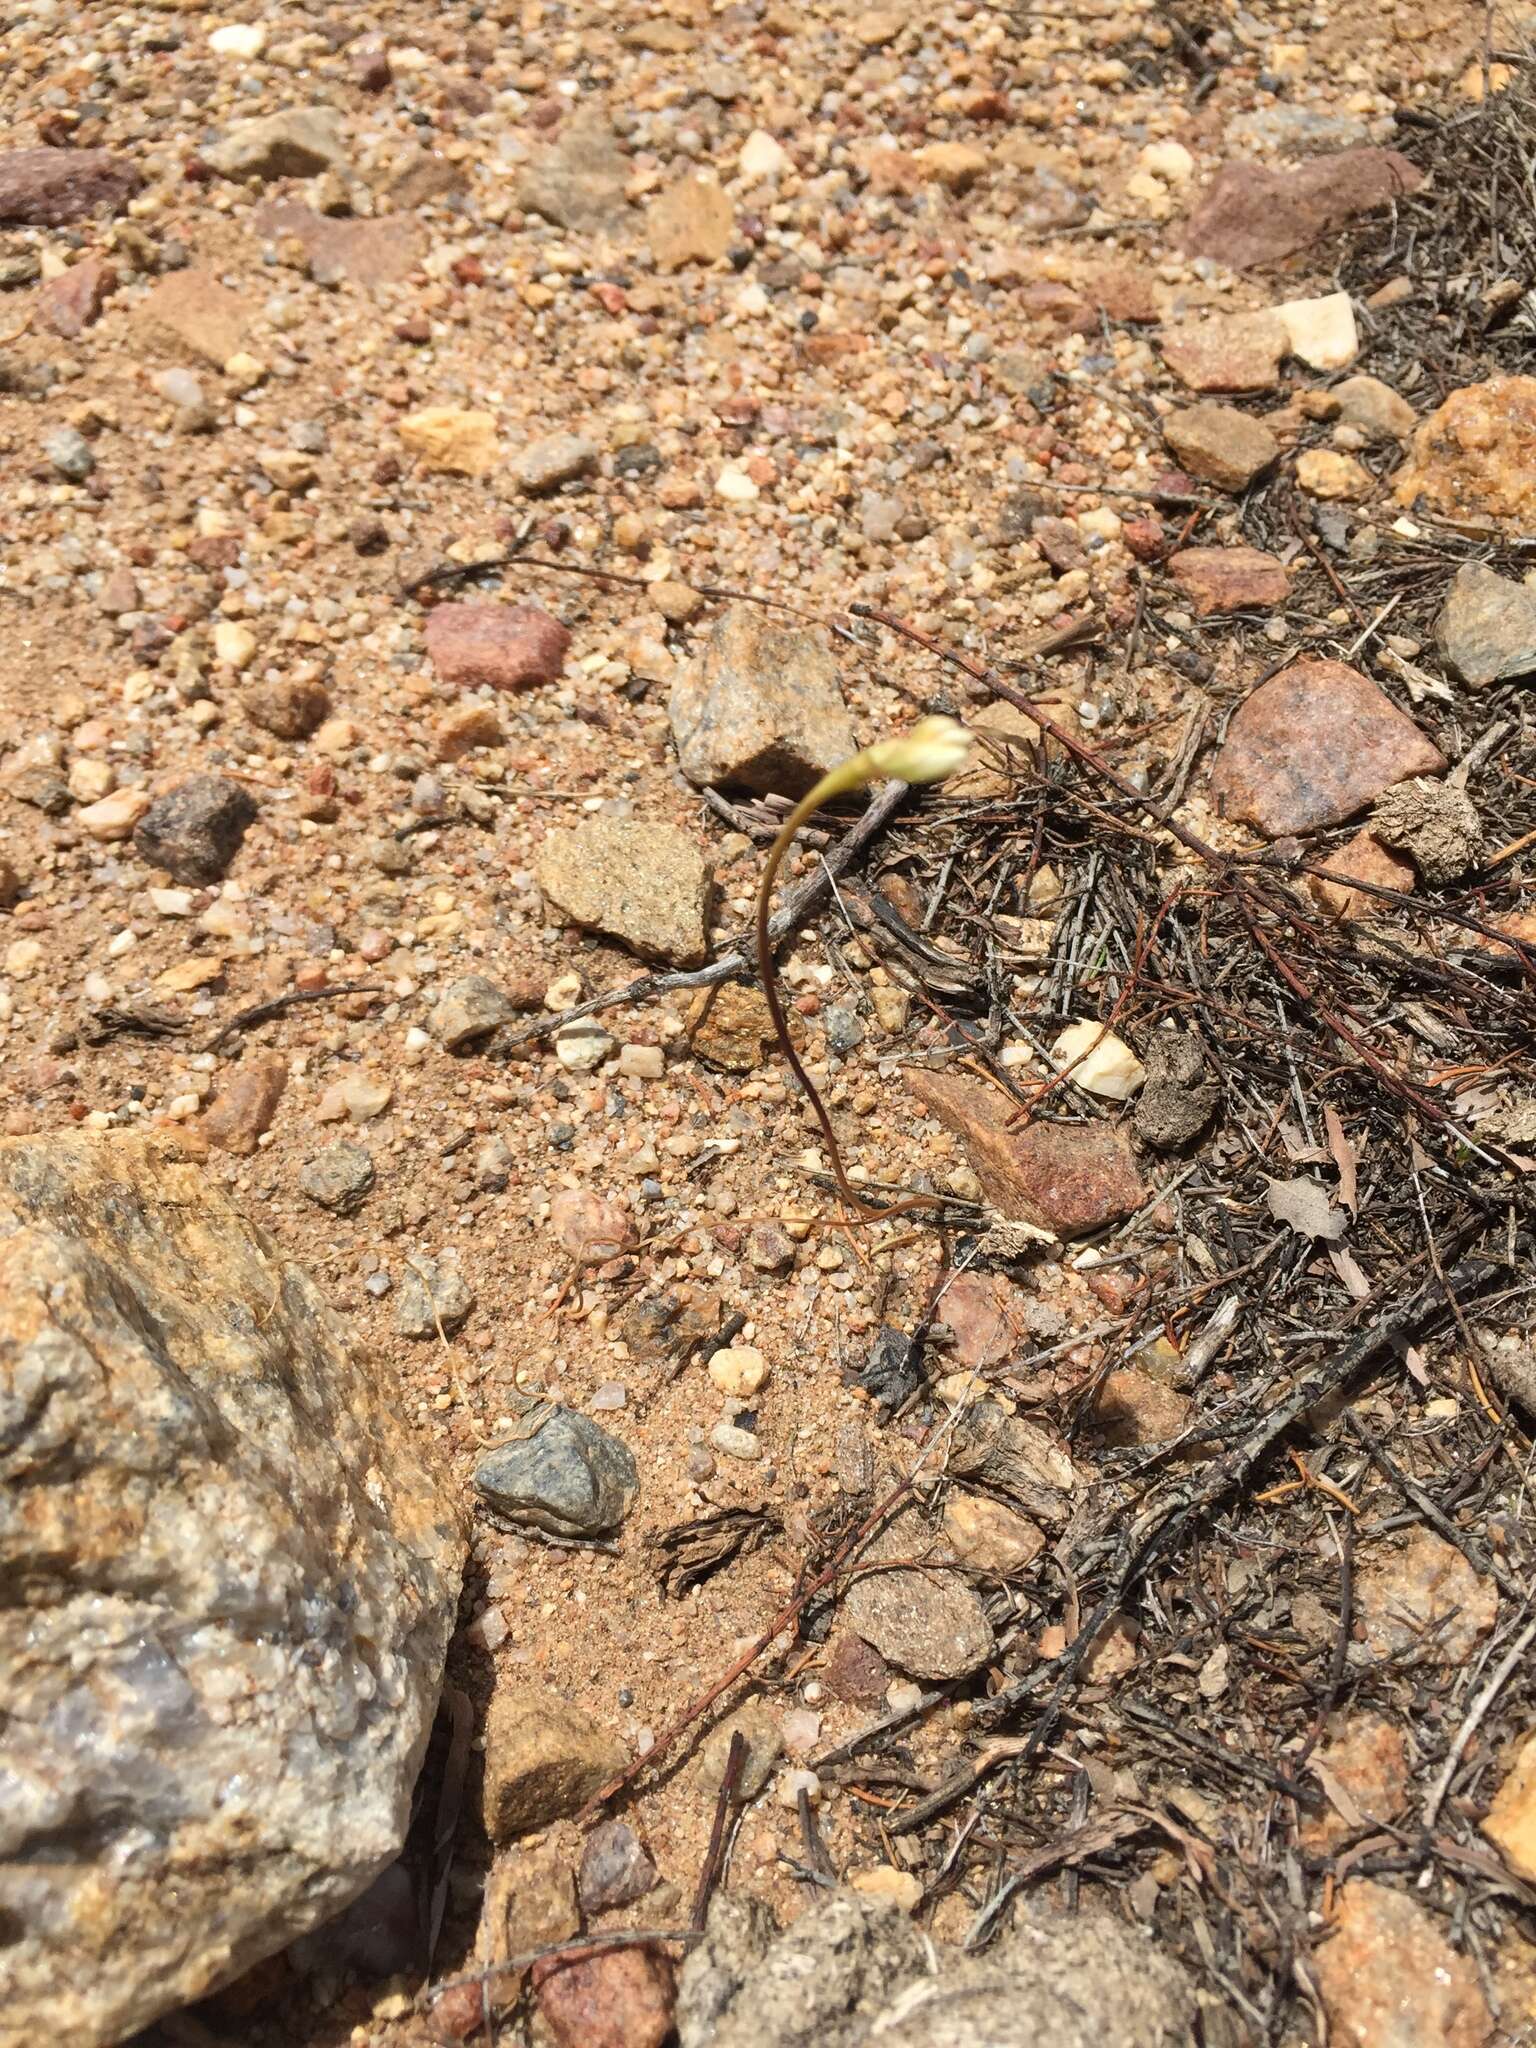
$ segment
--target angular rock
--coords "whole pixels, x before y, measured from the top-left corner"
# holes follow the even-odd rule
[[[689,836],[677,827],[637,819],[596,816],[586,819],[573,830],[549,835],[535,867],[539,886],[555,908],[576,924],[619,940],[643,958],[685,967],[700,966],[708,954],[708,916],[714,887],[711,866]]]
[[[1190,599],[1197,617],[1203,618],[1249,608],[1269,609],[1286,602],[1289,590],[1287,572],[1278,558],[1255,548],[1240,545],[1229,547],[1200,547],[1181,549],[1168,558],[1167,567],[1174,580]]]
[[[401,420],[398,429],[402,443],[427,470],[479,478],[497,466],[499,455],[495,415],[482,411],[440,406],[424,409]]]
[[[330,284],[342,279],[368,290],[404,281],[417,269],[427,249],[426,231],[408,212],[373,219],[336,218],[288,200],[263,204],[252,216],[253,230],[264,239],[297,242],[303,250],[315,281]]]
[[[516,1014],[516,1007],[508,995],[484,976],[468,974],[445,986],[428,1020],[433,1034],[449,1052],[458,1052],[472,1048]]]
[[[440,604],[429,613],[424,634],[428,656],[443,681],[465,687],[488,686],[501,691],[518,691],[552,683],[560,677],[571,636],[566,626],[535,604],[507,605],[485,602]]]
[[[1042,1426],[1006,1412],[997,1402],[987,1399],[972,1402],[954,1418],[951,1436],[950,1470],[954,1476],[976,1480],[993,1493],[1005,1495],[1049,1531],[1061,1530],[1068,1520],[1078,1476],[1062,1441]]]
[[[1044,1535],[1034,1523],[997,1500],[952,1490],[944,1508],[942,1534],[957,1558],[976,1569],[1004,1575],[1023,1571],[1045,1547]]]
[[[1360,351],[1352,300],[1346,292],[1337,292],[1321,297],[1285,302],[1274,309],[1273,317],[1281,324],[1287,338],[1289,353],[1317,371],[1332,371],[1348,366]]]
[[[14,1596],[0,1611],[0,1775],[5,1797],[6,2027],[13,2035],[103,2048],[227,1982],[343,1910],[402,1848],[455,1618],[463,1544],[455,1510],[400,1419],[392,1389],[354,1358],[314,1284],[198,1170],[140,1135],[69,1135],[0,1145],[0,1408],[7,1416],[7,1504],[0,1512],[0,1571]]]
[[[1149,1198],[1126,1130],[1103,1121],[1073,1125],[1040,1122],[1018,1131],[1005,1128],[1008,1102],[986,1086],[949,1075],[911,1070],[904,1077],[911,1093],[962,1140],[988,1200],[1009,1220],[1026,1222],[1068,1238],[1096,1230],[1132,1214]]]
[[[1306,660],[1294,663],[1251,694],[1233,716],[1211,777],[1211,790],[1224,815],[1253,824],[1267,837],[1275,838],[1344,822],[1392,785],[1413,776],[1444,773],[1447,763],[1434,745],[1369,679],[1341,663],[1329,660]]]
[[[734,210],[731,201],[711,173],[690,171],[651,202],[646,214],[646,231],[652,257],[658,269],[672,272],[691,263],[712,264],[725,256],[734,228]]]
[[[835,1698],[849,1704],[871,1706],[882,1702],[892,1678],[890,1668],[872,1647],[851,1631],[845,1630],[833,1635],[821,1674],[826,1689]]]
[[[1019,1291],[1005,1276],[968,1270],[960,1272],[946,1287],[937,1314],[953,1333],[954,1341],[947,1354],[953,1366],[975,1371],[1002,1364],[1015,1352],[1028,1331]]]
[[[1362,827],[1342,846],[1319,863],[1331,880],[1315,874],[1308,877],[1308,888],[1319,905],[1341,921],[1380,917],[1392,906],[1349,884],[1362,881],[1410,895],[1416,878],[1412,864],[1387,850],[1368,828]]]
[[[345,164],[346,150],[338,115],[331,108],[318,106],[281,111],[234,123],[220,141],[201,151],[204,162],[222,175],[240,181],[268,182],[276,179],[312,177]]]
[[[929,145],[916,152],[916,161],[926,181],[937,183],[953,194],[961,195],[970,190],[989,169],[986,152],[964,142],[942,142]]]
[[[608,1820],[594,1828],[584,1842],[577,1880],[582,1908],[589,1913],[607,1911],[632,1904],[652,1890],[659,1880],[656,1865],[632,1828],[621,1820]]]
[[[254,725],[284,740],[297,741],[313,733],[330,714],[331,702],[327,688],[316,678],[284,676],[251,684],[240,695],[241,708]]]
[[[618,1202],[587,1189],[560,1189],[550,1202],[550,1225],[564,1250],[582,1266],[603,1262],[634,1248],[637,1240],[634,1222],[628,1211]]]
[[[1378,1715],[1362,1714],[1350,1720],[1313,1753],[1309,1767],[1325,1788],[1329,1803],[1325,1812],[1306,1822],[1304,1831],[1309,1846],[1332,1848],[1348,1835],[1368,1826],[1394,1822],[1406,1802],[1409,1782],[1407,1747],[1401,1726]]]
[[[503,1516],[555,1536],[583,1540],[608,1536],[620,1527],[638,1494],[638,1472],[629,1449],[585,1416],[556,1404],[520,1397],[511,1407],[518,1433],[514,1440],[493,1448],[479,1462],[472,1477],[476,1491]]]
[[[1274,170],[1254,163],[1236,162],[1222,166],[1185,224],[1179,242],[1187,256],[1211,258],[1238,270],[1271,263],[1308,247],[1329,229],[1420,189],[1424,175],[1397,151],[1364,147],[1313,158],[1294,169]]]
[[[1386,383],[1370,374],[1358,374],[1333,386],[1328,396],[1338,403],[1340,420],[1361,430],[1374,441],[1407,440],[1417,427],[1417,415],[1414,408]]]
[[[248,1052],[202,1118],[199,1129],[211,1145],[244,1157],[255,1152],[259,1138],[269,1127],[287,1083],[289,1063],[277,1052],[257,1050]]]
[[[560,2048],[660,2048],[672,2035],[675,1986],[671,1963],[660,1949],[637,1944],[618,1948],[579,1949],[537,1961],[531,1972],[540,2012]]]
[[[244,786],[219,775],[199,774],[190,777],[153,802],[134,827],[134,847],[143,860],[168,871],[176,881],[187,884],[209,884],[222,879],[258,812],[256,803]]]
[[[118,273],[112,265],[98,258],[88,257],[75,264],[44,287],[39,299],[37,318],[40,325],[63,338],[75,339],[99,318],[108,297],[118,288]]]
[[[1481,862],[1486,848],[1481,818],[1464,789],[1447,782],[1413,781],[1397,785],[1378,801],[1370,821],[1370,831],[1385,847],[1408,856],[1422,881],[1434,885],[1452,882]]]
[[[575,1813],[595,1791],[629,1762],[623,1743],[585,1712],[543,1688],[500,1684],[493,1693],[485,1722],[483,1801],[485,1825],[492,1841],[501,1844]]]
[[[454,1266],[418,1253],[407,1260],[399,1286],[394,1327],[400,1335],[420,1339],[453,1335],[464,1323],[474,1308],[475,1294]]]
[[[709,1066],[732,1073],[750,1073],[771,1057],[776,1038],[766,999],[758,986],[726,983],[713,990],[701,990],[690,1006],[687,1017],[689,1044],[695,1055]]]
[[[136,308],[134,318],[151,329],[158,339],[177,344],[220,368],[243,349],[255,311],[247,299],[223,285],[209,272],[193,268],[169,273],[159,279]]]
[[[1527,1882],[1536,1882],[1536,1735],[1526,1737],[1500,1786],[1481,1825],[1483,1831],[1496,1846],[1510,1869]]]
[[[1209,1078],[1200,1041],[1193,1032],[1157,1030],[1147,1036],[1142,1050],[1149,1078],[1138,1099],[1133,1116],[1135,1132],[1143,1142],[1160,1151],[1178,1151],[1195,1142],[1209,1126],[1223,1097],[1220,1083]]]
[[[337,1214],[350,1215],[356,1212],[375,1183],[376,1174],[372,1155],[362,1146],[343,1141],[335,1144],[300,1169],[297,1183],[301,1192],[319,1206]]]
[[[1112,1446],[1136,1446],[1164,1442],[1179,1435],[1187,1425],[1193,1405],[1189,1397],[1134,1368],[1120,1368],[1107,1374],[1099,1384],[1090,1425],[1096,1437]]]
[[[993,1652],[994,1638],[982,1601],[964,1575],[953,1570],[861,1569],[849,1585],[842,1603],[842,1618],[890,1664],[914,1677],[938,1681],[961,1677],[979,1668]],[[932,1549],[932,1532],[921,1513],[911,1508],[900,1512],[860,1556],[861,1566],[925,1556]]]
[[[1366,1879],[1353,1878],[1341,1890],[1328,1936],[1313,1949],[1312,1962],[1333,2039],[1343,2048],[1487,2048],[1495,2030],[1473,1961],[1450,1946],[1442,1920],[1405,1893]]]
[[[514,468],[520,486],[528,495],[540,495],[591,474],[597,468],[599,453],[597,445],[585,437],[569,432],[546,437],[525,447],[517,458]]]
[[[681,770],[695,785],[739,788],[762,794],[802,795],[830,768],[856,750],[855,734],[843,700],[836,662],[819,636],[800,628],[788,628],[755,606],[731,606],[713,626],[701,656],[681,674],[671,693],[669,712]]]
[[[1169,369],[1189,388],[1198,392],[1245,393],[1273,390],[1279,383],[1280,366],[1288,347],[1287,329],[1272,312],[1230,315],[1164,331],[1160,344]]]
[[[1302,451],[1296,458],[1296,480],[1300,488],[1312,496],[1328,502],[1359,503],[1368,498],[1375,488],[1375,481],[1368,470],[1351,455],[1333,450],[1316,448]]]
[[[1418,501],[1448,519],[1482,527],[1497,525],[1525,534],[1536,521],[1536,376],[1505,376],[1453,391],[1433,414],[1417,428],[1408,460],[1393,481],[1398,502],[1410,508]]]
[[[1242,491],[1275,462],[1280,448],[1272,432],[1263,423],[1231,407],[1207,401],[1172,414],[1163,423],[1164,437],[1172,453],[1189,475],[1233,491]]]
[[[55,228],[70,225],[94,214],[117,215],[142,188],[143,177],[134,165],[106,150],[41,146],[0,152],[0,224]]]
[[[625,218],[629,162],[618,145],[607,117],[596,110],[574,114],[563,123],[558,141],[525,169],[518,184],[517,205],[573,233],[592,233],[617,228]]]
[[[1432,1664],[1464,1664],[1497,1619],[1498,1597],[1492,1581],[1479,1578],[1460,1551],[1428,1528],[1418,1528],[1399,1546],[1377,1547],[1356,1572],[1355,1611],[1369,1650],[1375,1657],[1398,1656]]]
[[[1478,687],[1536,672],[1536,588],[1502,577],[1482,563],[1466,563],[1458,570],[1436,624],[1436,643],[1447,662],[1467,684]]]

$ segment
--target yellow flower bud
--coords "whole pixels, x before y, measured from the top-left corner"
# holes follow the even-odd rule
[[[944,715],[922,717],[908,732],[875,744],[865,751],[873,774],[916,783],[942,781],[965,764],[972,746],[971,734],[958,721]]]

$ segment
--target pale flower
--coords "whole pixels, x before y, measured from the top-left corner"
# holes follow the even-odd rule
[[[832,796],[859,789],[878,779],[898,779],[915,784],[941,781],[964,765],[971,750],[972,736],[960,722],[944,715],[925,716],[905,733],[873,744],[832,769],[812,795],[816,805]]]

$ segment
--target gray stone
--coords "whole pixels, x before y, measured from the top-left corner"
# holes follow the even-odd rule
[[[50,431],[43,440],[43,452],[53,469],[68,481],[80,483],[90,476],[96,467],[96,459],[90,444],[82,433],[73,427],[61,426]]]
[[[658,1880],[657,1868],[636,1833],[623,1821],[612,1820],[601,1823],[586,1837],[578,1872],[578,1889],[582,1908],[589,1913],[610,1910],[632,1904],[653,1890]]]
[[[139,821],[134,832],[134,847],[145,862],[168,871],[177,882],[190,885],[206,885],[221,880],[242,842],[246,831],[257,815],[257,804],[242,784],[217,775],[195,774],[156,800]]]
[[[1431,885],[1450,883],[1481,862],[1486,847],[1480,816],[1465,790],[1448,782],[1421,780],[1400,783],[1380,798],[1370,819],[1370,832],[1385,846],[1407,854],[1422,880]]]
[[[343,164],[347,158],[338,115],[327,107],[313,107],[280,111],[234,124],[220,141],[201,152],[212,169],[231,179],[262,182],[283,178],[311,177]]]
[[[0,1144],[0,1612],[0,1900],[5,1926],[5,2038],[105,2048],[226,1983],[342,1911],[401,1850],[457,1609],[463,1533],[376,1366],[363,1369],[311,1280],[196,1167],[140,1134],[75,1134]]]
[[[1436,641],[1444,658],[1465,682],[1477,688],[1536,671],[1536,588],[1501,577],[1483,563],[1466,563],[1458,570],[1436,624]]]
[[[610,230],[623,223],[626,213],[625,193],[630,167],[604,114],[596,111],[577,114],[565,122],[557,142],[524,170],[518,189],[518,203],[525,211],[534,213],[571,232],[583,233]]]
[[[375,1183],[376,1174],[372,1156],[365,1147],[342,1141],[333,1145],[301,1168],[298,1177],[299,1191],[319,1206],[341,1215],[350,1215],[356,1212]]]
[[[698,660],[687,667],[674,686],[668,708],[682,772],[695,784],[742,788],[761,794],[803,795],[829,768],[856,751],[857,742],[842,695],[836,662],[819,634],[785,624],[757,607],[736,604],[718,619]]]
[[[856,1010],[849,1006],[834,1005],[827,1010],[825,1022],[827,1041],[830,1051],[840,1055],[848,1055],[865,1041],[866,1029]]]
[[[697,1770],[698,1783],[707,1793],[716,1794],[724,1787],[733,1739],[740,1734],[742,1746],[731,1797],[742,1804],[762,1794],[785,1746],[778,1720],[764,1700],[749,1700],[717,1724],[701,1748]]]
[[[1358,428],[1375,441],[1407,441],[1416,429],[1418,417],[1413,407],[1390,386],[1375,376],[1362,373],[1347,378],[1333,387],[1327,396],[1338,402],[1340,421]]]
[[[877,2048],[1089,2048],[1185,2048],[1196,2035],[1196,1993],[1182,1969],[1144,1934],[1102,1914],[1026,1919],[981,1957],[936,1944],[894,1905],[841,1890],[818,1898],[781,1934],[766,1904],[722,1891],[711,1904],[704,1939],[689,1952],[681,1973],[677,2010],[680,2048]]]
[[[470,1048],[482,1041],[515,1013],[511,1000],[502,990],[484,976],[472,974],[458,978],[446,985],[429,1018],[430,1029],[447,1051],[457,1052]]]
[[[638,1493],[638,1472],[629,1450],[590,1419],[557,1404],[518,1397],[516,1438],[489,1451],[476,1467],[473,1482],[478,1494],[509,1519],[563,1538],[585,1539],[609,1535],[622,1524]]]
[[[852,1581],[843,1601],[843,1618],[892,1665],[914,1677],[940,1681],[963,1676],[979,1668],[993,1652],[994,1637],[981,1600],[962,1571],[941,1569],[881,1569],[860,1572]],[[934,1535],[920,1511],[910,1508],[898,1514],[863,1554],[861,1562],[873,1564],[925,1556],[933,1551]]]
[[[1138,1137],[1158,1151],[1176,1151],[1194,1142],[1209,1126],[1221,1099],[1221,1085],[1208,1077],[1200,1041],[1193,1032],[1154,1031],[1139,1048],[1148,1078],[1136,1101],[1132,1119]]]
[[[473,1309],[476,1296],[455,1268],[418,1253],[408,1260],[400,1282],[395,1321],[396,1332],[410,1338],[428,1338],[451,1335],[461,1327]]]
[[[690,836],[674,826],[635,819],[596,816],[585,820],[573,830],[549,835],[535,869],[540,887],[556,909],[576,924],[616,938],[642,957],[683,967],[702,965],[708,954],[708,915],[713,892],[713,870]]]
[[[600,452],[594,443],[579,434],[564,433],[546,437],[525,447],[516,460],[515,472],[522,490],[531,495],[539,495],[591,474],[597,467]]]

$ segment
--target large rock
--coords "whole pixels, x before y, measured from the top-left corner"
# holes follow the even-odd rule
[[[1514,1757],[1512,1768],[1503,1780],[1482,1824],[1483,1832],[1495,1843],[1510,1868],[1526,1882],[1536,1882],[1536,1736],[1528,1736]]]
[[[629,1449],[584,1414],[553,1403],[518,1397],[514,1405],[514,1437],[487,1452],[474,1470],[474,1488],[495,1511],[513,1521],[566,1540],[595,1540],[615,1533],[638,1496],[638,1470]]]
[[[616,228],[624,220],[629,166],[605,115],[595,111],[575,114],[563,124],[558,140],[524,170],[518,186],[518,203],[523,210],[534,213],[573,233],[588,233]]]
[[[253,226],[258,235],[278,241],[294,240],[302,247],[313,277],[319,282],[332,283],[342,278],[367,290],[402,281],[416,268],[426,251],[427,237],[420,222],[406,213],[371,219],[340,218],[324,215],[291,201],[264,204],[254,213]]]
[[[144,860],[169,872],[177,882],[196,885],[208,885],[223,878],[257,812],[257,804],[243,785],[221,776],[196,773],[153,801],[133,830],[135,849]]]
[[[962,1677],[980,1667],[993,1653],[995,1639],[981,1600],[964,1572],[933,1567],[901,1568],[894,1561],[925,1557],[932,1549],[934,1534],[922,1514],[913,1507],[899,1514],[863,1554],[843,1602],[843,1618],[893,1666],[915,1677],[941,1681]]]
[[[578,1707],[539,1687],[499,1685],[492,1697],[484,1732],[485,1757],[483,1803],[486,1830],[493,1842],[501,1843],[575,1813],[596,1790],[625,1767],[629,1757],[621,1741]]]
[[[1189,475],[1236,492],[1244,489],[1273,464],[1279,454],[1279,444],[1267,425],[1232,407],[1213,402],[1203,402],[1168,415],[1163,428],[1167,445]]]
[[[1272,390],[1278,385],[1281,362],[1287,352],[1288,338],[1285,326],[1272,312],[1264,311],[1205,320],[1165,331],[1161,342],[1166,363],[1183,384],[1194,391],[1245,393]]]
[[[315,176],[344,164],[346,155],[338,113],[327,107],[317,106],[275,112],[233,124],[222,139],[201,152],[209,167],[232,179],[258,182]]]
[[[526,603],[509,606],[488,601],[439,604],[428,616],[425,631],[426,650],[435,670],[445,682],[464,687],[484,686],[513,693],[554,682],[561,673],[571,638],[568,628],[541,607]]]
[[[1422,173],[1397,151],[1365,147],[1314,158],[1293,169],[1276,170],[1245,161],[1223,165],[1184,227],[1180,243],[1188,256],[1212,258],[1237,270],[1274,262],[1310,246],[1329,229],[1417,190],[1424,182]]]
[[[681,674],[671,693],[669,712],[682,772],[695,784],[739,788],[762,794],[802,795],[829,769],[855,751],[857,742],[842,696],[836,661],[819,635],[787,625],[757,606],[739,605],[726,610],[712,630],[701,657]]]
[[[105,150],[84,150],[43,146],[0,152],[0,223],[41,227],[61,227],[100,212],[115,216],[140,189],[144,180],[135,166]]]
[[[1414,776],[1443,773],[1447,762],[1430,740],[1372,681],[1344,664],[1323,658],[1296,662],[1252,692],[1233,717],[1211,777],[1211,789],[1224,815],[1253,824],[1271,839],[1344,822],[1394,784]]]
[[[1468,562],[1458,570],[1436,624],[1436,640],[1442,654],[1461,679],[1476,688],[1536,671],[1536,589],[1500,576],[1482,563]]]
[[[6,2039],[109,2044],[224,1983],[344,1909],[400,1851],[458,1599],[462,1538],[447,1497],[421,1459],[377,1370],[357,1360],[312,1282],[197,1169],[139,1135],[73,1135],[0,1144],[0,1478],[0,1917],[5,1927]]]
[[[1277,557],[1245,545],[1225,547],[1192,547],[1177,551],[1166,561],[1169,573],[1190,600],[1198,618],[1250,608],[1270,609],[1287,601],[1289,587],[1286,569]]]
[[[1007,1129],[1008,1103],[992,1089],[950,1075],[909,1070],[904,1079],[921,1104],[961,1138],[987,1199],[1009,1220],[1026,1222],[1068,1238],[1110,1225],[1133,1213],[1148,1197],[1127,1132],[1121,1126],[1101,1121],[1079,1124],[1036,1123],[1021,1129]]]
[[[1398,501],[1409,508],[1418,503],[1448,519],[1485,527],[1492,524],[1527,533],[1536,517],[1536,376],[1506,376],[1454,390],[1416,431],[1409,458],[1395,476]]]
[[[937,2048],[1185,2048],[1197,2033],[1195,1992],[1181,1967],[1145,1934],[1103,1914],[1032,1918],[1019,1923],[981,1957],[935,1943],[898,1907],[860,1894],[838,1890],[820,1896],[781,1934],[764,1903],[733,1893],[718,1893],[709,1913],[705,1938],[690,1951],[681,1974],[677,2019],[681,2048]]]
[[[1415,1899],[1387,1886],[1356,1877],[1343,1887],[1326,1937],[1313,1951],[1312,1962],[1330,2029],[1329,2038],[1341,2048],[1486,2048],[1495,2030],[1473,1960],[1452,1947],[1441,1920]]]
[[[689,836],[676,827],[637,819],[597,816],[584,821],[572,831],[552,834],[546,841],[536,869],[539,885],[556,909],[577,924],[619,940],[643,958],[686,967],[701,965],[708,953],[708,912],[713,891],[713,869]]]

